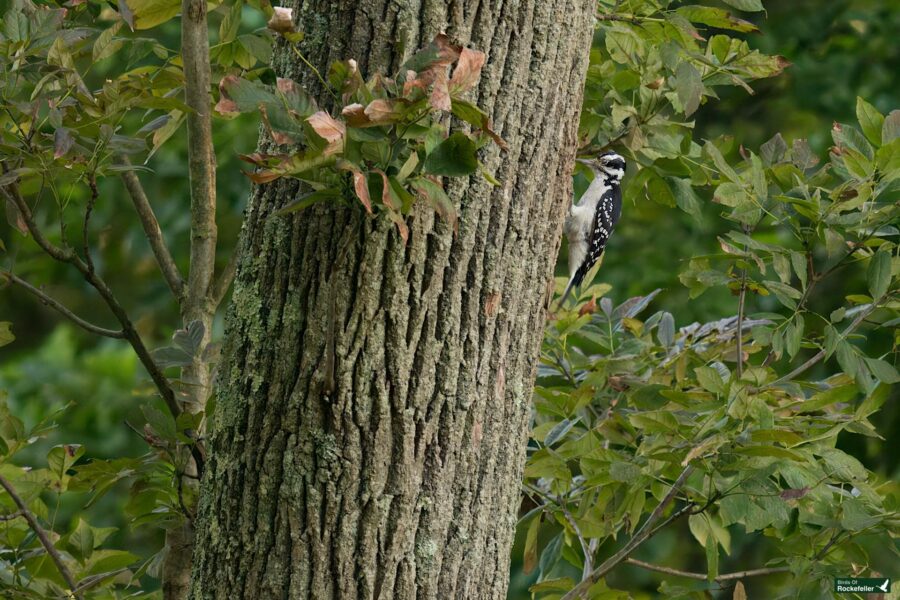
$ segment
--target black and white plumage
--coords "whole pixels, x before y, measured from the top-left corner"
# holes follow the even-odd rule
[[[607,152],[594,159],[578,161],[589,166],[594,174],[594,179],[577,204],[572,206],[566,219],[564,230],[568,241],[570,279],[559,303],[561,307],[573,288],[581,284],[588,272],[604,252],[607,243],[621,214],[622,204],[621,182],[624,176],[626,164],[624,158],[614,152]]]

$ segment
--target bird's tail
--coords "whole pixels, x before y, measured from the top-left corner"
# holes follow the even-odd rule
[[[557,311],[561,308],[568,297],[570,293],[576,284],[577,274],[570,278],[568,283],[563,294],[560,299],[557,305]]]

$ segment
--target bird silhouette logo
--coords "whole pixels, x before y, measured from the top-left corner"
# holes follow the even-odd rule
[[[888,591],[888,587],[890,584],[890,579],[886,579],[882,585],[881,586],[877,586],[880,591],[885,593]]]

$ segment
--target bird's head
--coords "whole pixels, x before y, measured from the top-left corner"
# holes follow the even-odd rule
[[[607,179],[612,180],[619,184],[623,178],[625,173],[626,163],[624,158],[616,152],[610,151],[600,154],[596,158],[586,159],[579,159],[577,160],[590,167],[596,174],[601,175]]]

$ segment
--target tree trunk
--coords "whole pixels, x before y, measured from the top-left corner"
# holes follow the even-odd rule
[[[534,377],[565,208],[569,199],[579,111],[593,25],[593,0],[453,0],[347,0],[340,2],[302,1],[295,7],[307,57],[322,70],[334,59],[356,58],[364,75],[395,72],[405,57],[443,30],[455,41],[487,52],[488,60],[475,94],[510,147],[506,153],[489,146],[482,159],[501,183],[494,188],[478,176],[448,182],[448,192],[460,208],[458,233],[422,204],[409,217],[410,239],[405,247],[389,219],[369,219],[360,208],[318,207],[291,218],[271,215],[299,192],[295,181],[280,181],[254,189],[246,212],[241,259],[229,314],[207,470],[202,487],[192,586],[192,598],[382,598],[464,598],[488,600],[505,598]],[[290,50],[276,56],[279,73],[322,91]],[[335,392],[325,392],[332,355]],[[328,330],[333,329],[333,353],[329,351]]]

